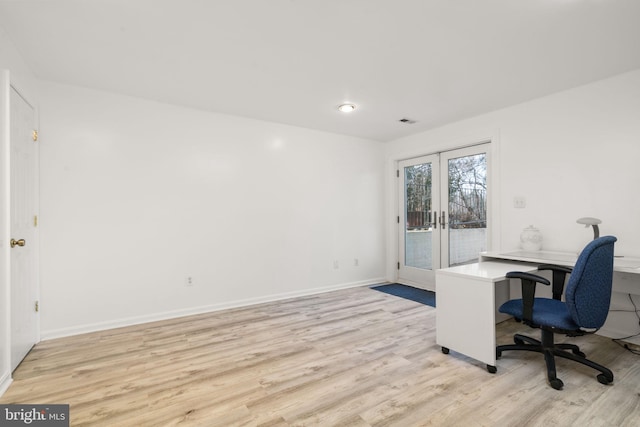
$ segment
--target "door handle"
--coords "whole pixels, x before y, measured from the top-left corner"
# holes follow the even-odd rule
[[[24,239],[14,240],[16,239],[12,239],[11,238],[10,243],[11,248],[16,248],[14,247],[19,246],[21,247],[25,246],[26,242]]]
[[[447,225],[445,221],[445,211],[441,211],[440,222],[441,228],[444,229],[445,229],[446,224]]]
[[[433,228],[437,227],[437,212],[429,211],[428,212],[428,224],[427,224],[429,228]]]

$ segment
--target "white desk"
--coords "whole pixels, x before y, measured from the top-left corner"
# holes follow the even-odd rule
[[[509,317],[497,312],[497,307],[510,298],[509,279],[504,278],[508,271],[516,271],[535,272],[539,264],[550,264],[573,266],[579,254],[560,252],[538,251],[512,251],[504,253],[486,252],[480,254],[480,263],[471,264],[436,270],[436,290],[437,300],[436,323],[436,341],[446,353],[450,349],[486,363],[489,372],[495,372],[496,352],[495,324]],[[640,274],[640,258],[622,257],[614,260],[614,271],[623,273]]]
[[[509,280],[505,276],[508,271],[537,271],[537,266],[528,264],[504,261],[496,262],[489,261],[436,270],[436,296],[437,300],[436,321],[436,343],[442,347],[445,353],[450,349],[486,363],[490,371],[495,372],[496,352],[495,323],[509,317],[497,312],[496,308],[509,298]]]
[[[517,251],[497,252],[484,252],[480,253],[480,262],[487,261],[496,261],[500,260],[517,261],[540,264],[552,264],[573,267],[578,257],[578,253],[543,251],[529,251],[515,250]],[[640,274],[640,258],[627,256],[621,257],[616,256],[614,259],[614,271],[635,274]]]

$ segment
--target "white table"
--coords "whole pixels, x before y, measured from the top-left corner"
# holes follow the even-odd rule
[[[537,271],[537,265],[504,261],[488,261],[436,270],[436,296],[437,300],[436,321],[436,343],[442,347],[443,352],[448,353],[449,349],[471,357],[487,364],[487,369],[491,372],[495,372],[496,352],[496,338],[495,327],[496,321],[504,320],[509,317],[497,312],[497,307],[509,299],[509,280],[504,276],[511,271]]]
[[[519,261],[540,264],[552,264],[573,267],[578,257],[578,253],[545,251],[532,251],[514,250],[516,251],[498,252],[484,252],[480,253],[480,262],[505,260],[510,261]],[[616,256],[614,259],[614,271],[623,273],[640,274],[640,258],[636,257],[622,256]]]
[[[509,281],[505,276],[509,271],[537,272],[537,266],[541,264],[553,264],[573,267],[579,254],[561,252],[539,251],[513,251],[504,253],[490,252],[480,253],[480,262],[476,263],[436,270],[436,290],[437,300],[436,323],[436,342],[446,354],[450,350],[458,352],[487,364],[487,369],[491,372],[495,372],[496,352],[496,343],[495,324],[510,317],[497,312],[497,308],[510,298]],[[614,261],[614,271],[625,274],[640,275],[640,258],[632,257],[616,257]],[[624,289],[624,292],[640,293],[640,289],[630,290]]]

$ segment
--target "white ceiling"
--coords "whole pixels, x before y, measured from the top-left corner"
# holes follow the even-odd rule
[[[639,68],[640,68],[640,0],[0,0],[0,25],[39,79],[88,87],[185,106],[384,141],[392,139]],[[350,114],[339,113],[335,108],[346,100],[359,106]],[[416,120],[415,124],[399,123],[402,118]]]

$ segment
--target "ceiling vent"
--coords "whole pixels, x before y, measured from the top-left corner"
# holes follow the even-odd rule
[[[399,120],[399,122],[407,124],[414,124],[417,122],[414,120],[406,118],[403,118]]]

